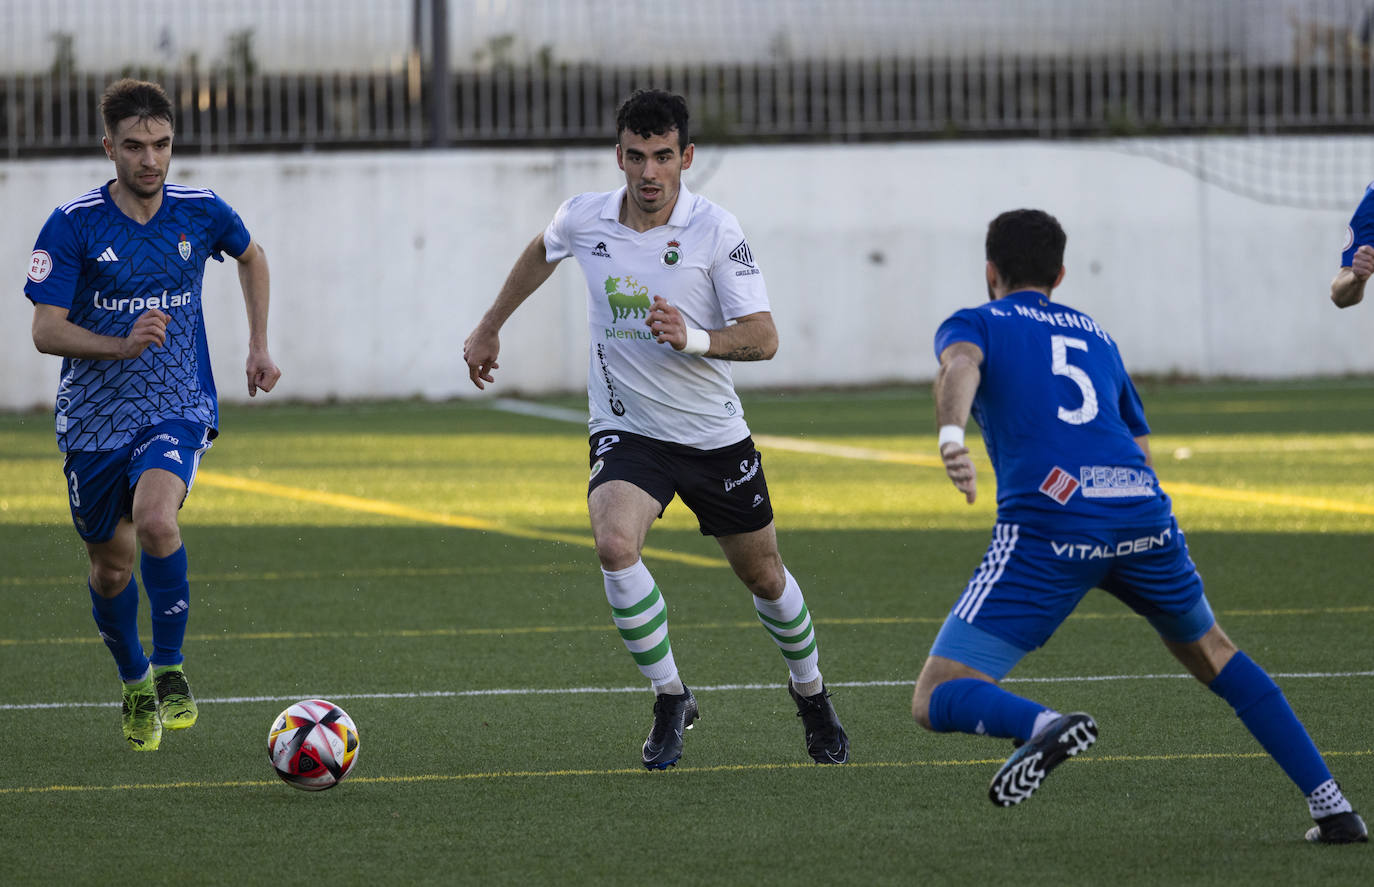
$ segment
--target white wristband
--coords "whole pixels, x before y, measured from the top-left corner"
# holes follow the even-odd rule
[[[965,440],[965,433],[964,428],[953,424],[942,426],[939,430],[937,449],[942,449],[945,444],[951,442],[963,447]]]
[[[707,353],[712,346],[709,331],[690,327],[686,327],[686,343],[682,350],[684,354],[703,355]]]

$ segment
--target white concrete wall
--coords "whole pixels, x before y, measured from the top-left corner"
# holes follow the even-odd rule
[[[688,184],[738,214],[767,281],[783,346],[774,361],[737,367],[742,387],[849,384],[928,379],[933,375],[932,334],[952,310],[984,300],[982,242],[987,220],[1004,209],[1033,205],[1056,213],[1069,233],[1068,276],[1057,297],[1095,316],[1120,342],[1129,367],[1137,372],[1275,378],[1374,372],[1374,303],[1339,312],[1327,300],[1350,210],[1302,210],[1262,204],[1206,184],[1189,173],[1110,143],[1003,142],[905,145],[717,148],[701,145]],[[610,149],[404,152],[175,159],[172,181],[213,187],[236,207],[269,256],[273,277],[270,347],[285,373],[277,396],[298,399],[475,395],[461,359],[461,341],[495,295],[513,260],[571,192],[614,188],[622,181]],[[29,335],[31,305],[20,293],[34,237],[51,209],[111,175],[109,163],[94,149],[96,159],[0,163],[0,268],[9,268],[10,293],[0,310],[0,409],[50,404],[60,361],[34,352]],[[577,390],[585,384],[586,337],[581,275],[566,262],[505,329],[497,392]],[[206,279],[207,312],[216,377],[225,399],[243,400],[246,322],[233,267],[211,264]],[[1351,185],[1350,208],[1360,197],[1361,182]]]

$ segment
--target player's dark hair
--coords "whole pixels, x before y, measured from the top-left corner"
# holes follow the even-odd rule
[[[112,135],[121,121],[134,116],[141,122],[152,120],[164,120],[174,128],[173,106],[163,88],[155,83],[125,77],[108,86],[101,98],[99,107],[107,133]]]
[[[617,113],[617,139],[626,129],[643,138],[667,133],[673,130],[677,130],[680,152],[684,152],[690,142],[688,124],[689,117],[686,101],[682,96],[656,90],[637,90],[620,107]]]
[[[1063,257],[1067,236],[1055,217],[1041,210],[1019,209],[1000,214],[989,224],[985,244],[986,259],[995,265],[1003,280],[1011,289],[1026,288],[1046,289],[1053,287],[1063,265]]]

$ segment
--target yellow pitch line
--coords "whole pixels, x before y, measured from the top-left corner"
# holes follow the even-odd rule
[[[187,634],[186,640],[199,642],[273,640],[302,640],[458,637],[494,636],[591,632],[598,633],[611,631],[614,627],[608,623],[603,625],[548,625],[483,628],[452,628],[293,632],[276,631],[231,633]],[[1218,610],[1221,617],[1279,617],[1329,615],[1360,615],[1374,612],[1374,604],[1348,607]],[[890,626],[943,624],[946,616],[924,617],[820,617],[813,620],[820,626]],[[103,643],[98,635],[61,638],[0,638],[0,647],[81,645]],[[737,622],[673,623],[676,631],[736,629],[756,630],[758,621],[742,620]],[[1112,613],[1074,613],[1068,618],[1072,621],[1093,620],[1127,621],[1141,618],[1130,612]]]
[[[1298,496],[1286,494],[1234,489],[1189,483],[1170,482],[1162,485],[1170,492],[1219,500],[1306,510],[1327,511],[1350,514],[1374,515],[1374,505],[1319,497]]]
[[[610,621],[602,625],[550,625],[489,628],[451,628],[298,632],[272,631],[260,632],[188,634],[185,640],[201,642],[230,641],[407,638],[494,636],[589,632],[602,633],[615,631]],[[941,624],[945,621],[942,617],[895,617],[816,619],[818,625],[876,625]],[[47,645],[66,645],[104,643],[98,635],[65,638],[29,639],[0,638],[0,647]],[[674,623],[675,630],[758,629],[758,620],[705,623]]]
[[[418,568],[412,567],[347,569],[327,571],[315,570],[212,573],[195,573],[192,578],[195,584],[242,582],[267,582],[330,579],[412,578],[493,575],[520,573],[554,574],[566,570],[585,570],[588,563],[571,562],[455,567]],[[0,577],[0,587],[27,587],[37,585],[72,585],[74,580],[71,574],[60,576],[30,577]],[[82,576],[75,580],[79,586]]]
[[[679,779],[699,774],[742,773],[793,770],[806,770],[819,774],[837,774],[860,769],[906,769],[987,766],[1003,763],[1002,757],[958,760],[851,762],[842,767],[821,768],[809,762],[738,764],[678,768],[672,778]],[[642,768],[590,768],[541,771],[494,771],[470,773],[348,777],[347,783],[392,785],[431,782],[457,782],[525,778],[562,778],[628,776],[635,778],[661,778]],[[277,780],[230,780],[226,781],[181,781],[162,783],[135,783],[111,785],[59,785],[24,787],[0,787],[0,795],[48,794],[116,791],[216,788],[268,787],[278,785]],[[1240,753],[1190,753],[1147,755],[1084,755],[1075,760],[1102,763],[1134,763],[1265,759],[1270,756],[1263,752]],[[1374,757],[1374,750],[1323,751],[1325,757]]]
[[[188,634],[186,639],[202,642],[221,641],[349,639],[453,637],[595,632],[610,631],[609,625],[542,625],[489,628],[396,629],[379,631],[257,632]],[[1367,614],[1374,611],[1374,605],[1338,608],[1296,608],[1261,610],[1218,610],[1221,616],[1299,616],[1345,614]],[[929,617],[875,617],[815,618],[818,625],[874,626],[889,625],[943,624],[945,616]],[[98,636],[27,639],[0,638],[0,647],[14,646],[91,644],[103,642]],[[679,631],[733,629],[755,629],[759,623],[747,620],[734,622],[694,623],[674,624]],[[1138,618],[1134,613],[1073,613],[1069,620],[1134,620]]]
[[[380,515],[417,522],[492,533],[536,541],[553,541],[591,549],[595,545],[591,538],[581,535],[534,530],[470,516],[433,512],[394,503],[344,494],[313,490],[202,470],[198,471],[196,481],[205,485],[342,509]],[[644,552],[656,558],[702,567],[725,568],[729,565],[722,559],[645,547]]]
[[[1168,492],[1218,500],[1305,510],[1326,511],[1349,514],[1374,515],[1374,505],[1334,499],[1235,489],[1182,482],[1167,482],[1162,484]],[[762,446],[795,452],[884,463],[907,464],[922,467],[943,468],[943,461],[935,456],[827,443],[778,436],[756,435],[754,440]]]

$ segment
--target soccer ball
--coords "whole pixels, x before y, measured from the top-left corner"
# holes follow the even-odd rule
[[[285,709],[275,720],[268,735],[268,750],[269,758],[278,776],[293,787],[311,792],[335,787],[352,769],[357,761],[359,744],[358,731],[353,721],[343,709],[332,703],[321,699],[311,699],[298,702]]]

